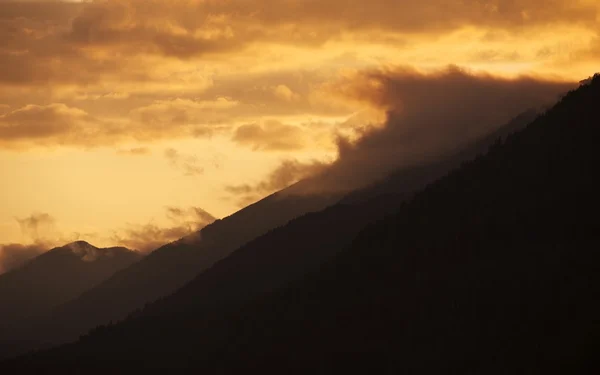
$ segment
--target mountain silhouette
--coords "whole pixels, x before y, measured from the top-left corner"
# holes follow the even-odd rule
[[[0,348],[0,355],[7,355],[9,351],[13,352],[24,343],[19,344],[15,341],[5,342],[18,325],[27,324],[39,317],[47,314],[55,307],[77,297],[82,293],[110,276],[114,273],[129,266],[143,257],[139,253],[120,247],[102,249],[93,246],[86,242],[79,241],[61,247],[55,248],[31,260],[24,265],[0,276],[0,299],[1,303],[0,314],[0,342],[4,341],[5,348]]]
[[[392,213],[418,189],[487,149],[496,141],[523,127],[536,116],[529,111],[520,115],[494,133],[481,139],[455,154],[449,155],[437,162],[400,170],[382,181],[347,195],[338,203],[322,211],[306,214],[246,244],[198,276],[175,293],[144,309],[143,315],[185,311],[198,317],[233,304],[239,304],[270,292],[306,275],[346,248],[358,232],[371,222]]]
[[[536,115],[531,110],[520,115],[491,135],[455,154],[448,155],[440,161],[399,171],[386,180],[346,196],[342,203],[322,212],[311,213],[294,220],[306,212],[318,211],[344,197],[343,193],[299,195],[290,192],[304,189],[302,185],[313,181],[303,181],[242,210],[231,216],[208,226],[198,233],[160,248],[140,262],[122,271],[73,300],[58,308],[35,325],[30,326],[24,336],[36,341],[59,342],[73,340],[97,325],[119,320],[150,303],[173,292],[198,275],[196,279],[163,304],[155,304],[153,308],[183,301],[194,299],[196,306],[213,310],[224,304],[239,303],[279,287],[309,272],[343,249],[360,229],[370,222],[392,211],[413,192],[486,149],[496,139],[525,126]],[[226,257],[242,245],[233,258]],[[211,288],[215,283],[220,283],[223,287]]]
[[[116,273],[96,286],[88,290],[79,297],[60,306],[21,333],[31,339],[56,342],[78,339],[79,335],[100,324],[123,319],[132,311],[171,293],[184,285],[197,275],[228,255],[242,245],[274,228],[284,224],[290,220],[307,212],[320,210],[334,203],[339,199],[339,195],[329,194],[303,196],[287,195],[280,191],[221,220],[218,220],[192,235],[161,247],[131,266]]]
[[[600,296],[597,211],[600,207],[595,181],[600,162],[597,141],[600,131],[600,76],[564,96],[558,104],[534,120],[527,128],[493,144],[487,152],[426,187],[392,213],[366,226],[344,249],[312,273],[242,304],[224,304],[202,315],[192,299],[169,310],[168,298],[118,324],[99,327],[76,343],[1,363],[1,369],[124,373],[154,369],[220,373],[258,372],[265,373],[366,371],[390,373],[533,374],[590,373],[598,364]],[[217,282],[212,288],[228,287]]]

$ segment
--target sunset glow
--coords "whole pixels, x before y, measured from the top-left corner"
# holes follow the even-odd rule
[[[80,238],[98,246],[127,245],[143,248],[144,241],[171,241],[200,225],[194,206],[220,218],[311,173],[304,166],[315,162],[332,163],[338,156],[338,137],[358,138],[362,127],[384,123],[386,106],[367,95],[354,96],[349,88],[361,74],[405,67],[431,73],[451,65],[473,72],[508,77],[528,76],[557,81],[577,82],[596,72],[600,63],[600,2],[589,0],[446,1],[428,0],[418,2],[375,0],[175,0],[21,1],[0,1],[0,244],[40,244],[51,246]],[[280,178],[269,180],[281,166],[295,166]]]

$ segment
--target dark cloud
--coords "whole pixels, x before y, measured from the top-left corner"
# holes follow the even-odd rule
[[[50,146],[65,145],[85,147],[95,147],[101,145],[112,144],[125,140],[135,140],[134,135],[142,139],[146,134],[138,124],[127,124],[128,126],[109,120],[104,120],[93,116],[79,108],[72,107],[62,103],[54,103],[46,105],[28,105],[0,115],[0,147],[13,147]],[[166,129],[164,133],[160,135],[153,134],[149,137],[159,137],[171,134],[177,129]]]
[[[15,85],[27,84],[68,83],[84,83],[98,80],[102,73],[119,69],[119,62],[107,60],[102,61],[92,58],[81,49],[69,44],[62,36],[69,30],[70,22],[83,10],[86,5],[82,3],[59,1],[0,1],[0,38],[3,42],[0,48],[0,83]]]
[[[353,81],[334,88],[357,100],[364,100],[387,111],[387,119],[383,127],[374,126],[365,128],[357,141],[352,142],[342,138],[338,143],[339,158],[320,176],[301,186],[308,190],[348,190],[366,185],[400,168],[415,166],[439,159],[445,155],[461,149],[464,145],[488,134],[505,124],[517,115],[529,109],[539,109],[556,101],[561,94],[574,87],[575,83],[548,82],[525,77],[514,79],[505,79],[483,74],[472,74],[456,67],[449,68],[429,75],[405,68],[361,74]]]
[[[216,220],[216,218],[204,210],[198,207],[192,207],[187,209],[183,209],[176,207],[167,207],[166,211],[166,215],[172,225],[162,226],[152,223],[141,225],[133,226],[113,235],[112,241],[122,246],[143,252],[150,252],[167,243],[173,242],[196,232],[202,228]]]
[[[121,121],[96,117],[79,108],[69,106],[63,103],[54,103],[46,105],[27,105],[0,115],[0,147],[10,147],[15,148],[37,146],[72,146],[88,148],[134,141],[136,142],[171,138],[208,136],[219,127],[210,127],[206,128],[196,123],[190,117],[180,117],[177,123],[170,121],[161,121],[157,118],[151,119],[132,114],[132,118]],[[139,154],[144,152],[143,147],[132,150]],[[200,103],[196,110],[200,111],[207,103]],[[216,101],[213,105],[227,105]],[[148,108],[141,108],[140,111],[146,111]]]
[[[0,116],[0,139],[7,141],[46,139],[65,135],[73,131],[88,119],[88,115],[79,109],[71,108],[63,104],[52,104],[47,106],[29,105]]]
[[[21,244],[7,244],[5,245],[0,245],[0,274],[4,273],[21,266],[30,260],[48,250],[49,249],[42,244],[23,245]]]

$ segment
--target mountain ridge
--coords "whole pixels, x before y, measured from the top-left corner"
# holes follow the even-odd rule
[[[127,267],[141,259],[142,255],[134,251],[119,247],[107,248],[98,248],[86,242],[78,241],[52,249],[30,260],[23,265],[4,274],[0,275],[0,300],[2,304],[0,311],[0,341],[16,341],[15,337],[24,342],[30,342],[27,337],[22,337],[18,330],[20,326],[27,325],[50,312],[55,307],[77,297],[82,293],[116,272]],[[2,350],[0,356],[6,355],[6,351]],[[9,346],[10,352],[16,352]]]
[[[428,374],[451,373],[586,373],[599,363],[594,349],[600,341],[598,293],[599,289],[597,221],[590,219],[600,206],[594,183],[600,161],[596,143],[599,133],[600,74],[590,84],[573,91],[523,130],[492,146],[488,152],[425,187],[393,214],[369,224],[353,240],[347,249],[310,275],[268,295],[199,320],[192,314],[142,316],[120,324],[101,327],[74,344],[3,363],[4,368],[103,371],[127,371],[144,368],[235,373],[251,369],[265,373],[359,370]]]

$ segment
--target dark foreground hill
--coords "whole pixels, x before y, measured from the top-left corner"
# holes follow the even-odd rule
[[[53,249],[33,259],[23,266],[0,276],[0,342],[4,342],[0,351],[0,355],[16,350],[18,345],[15,341],[6,342],[15,327],[49,313],[53,308],[79,296],[83,292],[109,277],[116,272],[129,266],[142,258],[139,253],[123,248],[97,248],[85,242],[81,241]]]
[[[191,369],[212,373],[248,370],[267,372],[328,372],[344,370],[364,370],[395,373],[471,373],[476,374],[535,373],[583,373],[595,367],[600,336],[599,271],[598,198],[596,181],[600,158],[596,143],[600,132],[600,76],[565,97],[562,101],[522,131],[493,146],[487,155],[476,159],[428,187],[398,209],[395,214],[368,226],[357,236],[349,247],[312,275],[244,305],[223,306],[217,311],[199,314],[197,309],[150,309],[123,323],[98,329],[75,344],[5,362],[0,370],[74,370],[83,374],[95,371],[127,372],[152,368]]]

